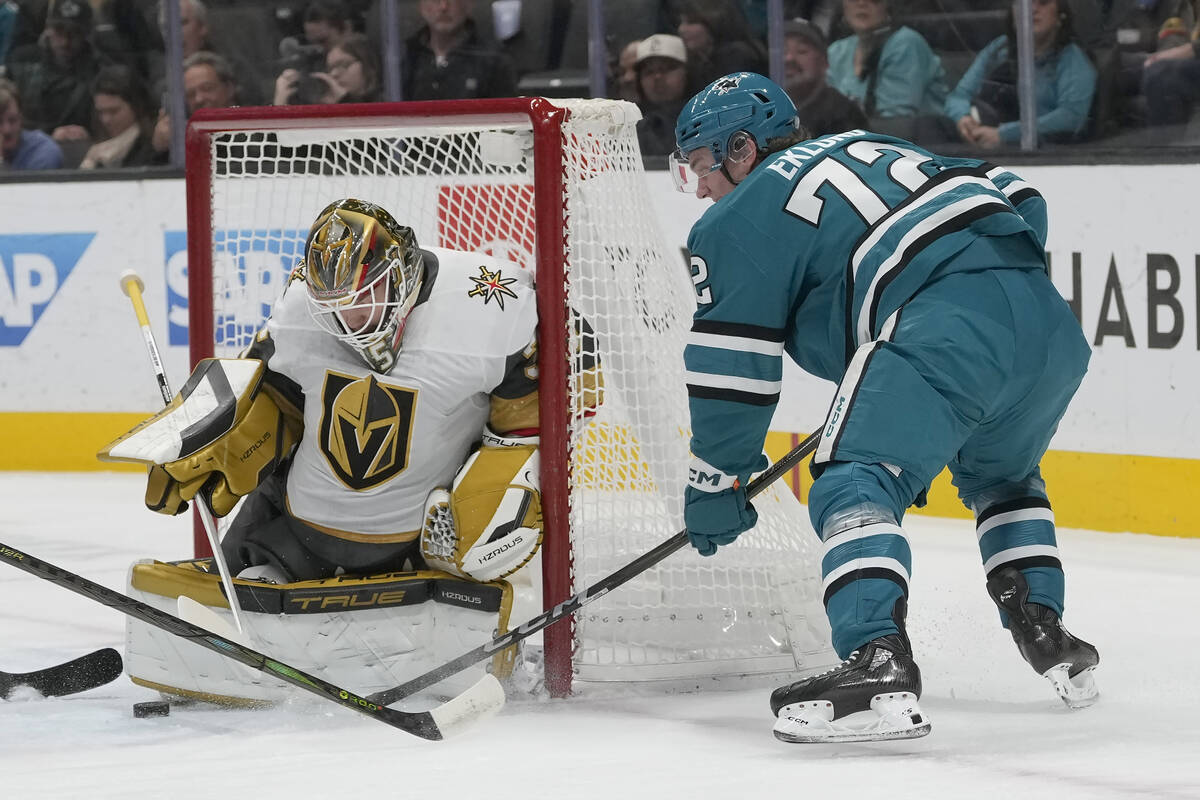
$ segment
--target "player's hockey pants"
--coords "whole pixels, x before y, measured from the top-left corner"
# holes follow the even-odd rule
[[[875,637],[897,632],[896,601],[907,596],[912,565],[909,545],[900,523],[910,504],[923,505],[926,488],[947,464],[962,502],[975,513],[980,554],[987,574],[1007,564],[1021,569],[1031,586],[1031,600],[1062,612],[1064,589],[1051,512],[1038,465],[1086,369],[1090,351],[1071,310],[1043,272],[1003,269],[950,275],[925,288],[902,308],[890,339],[868,343],[857,350],[838,390],[814,464],[816,479],[809,496],[810,517],[823,542],[824,601],[833,631],[833,645],[841,657]]]

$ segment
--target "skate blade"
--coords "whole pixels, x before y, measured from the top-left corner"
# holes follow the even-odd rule
[[[931,733],[931,723],[919,707],[916,696],[908,691],[877,695],[873,698],[869,710],[833,720],[833,705],[825,700],[791,704],[781,709],[773,731],[776,738],[784,742],[809,744],[882,741],[919,738]]]
[[[1043,674],[1051,683],[1061,699],[1070,709],[1079,709],[1088,707],[1094,704],[1099,698],[1099,692],[1094,679],[1095,666],[1086,668],[1072,678],[1069,674],[1070,663],[1062,663],[1050,668]]]

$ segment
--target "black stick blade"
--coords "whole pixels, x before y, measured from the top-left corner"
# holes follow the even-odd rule
[[[89,690],[106,684],[114,680],[122,673],[123,663],[120,654],[113,648],[104,648],[65,663],[26,673],[9,673],[0,671],[0,698],[8,699],[13,691],[21,687],[32,688],[44,696],[61,696]]]

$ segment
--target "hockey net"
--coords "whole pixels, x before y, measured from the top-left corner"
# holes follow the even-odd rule
[[[637,107],[608,100],[551,101],[536,99],[222,110],[197,114],[188,130],[189,322],[192,359],[240,353],[263,322],[301,250],[309,225],[325,204],[345,196],[377,202],[415,231],[418,243],[495,254],[534,272],[539,304],[543,497],[546,531],[534,601],[547,609],[619,568],[682,529],[682,496],[688,462],[687,402],[682,354],[695,302],[691,279],[678,251],[670,252],[655,224],[635,132]],[[756,529],[708,560],[687,549],[544,632],[546,684],[558,695],[591,682],[658,681],[690,689],[718,678],[808,672],[833,662],[820,594],[817,546],[800,504],[781,481],[755,499],[761,520]]]

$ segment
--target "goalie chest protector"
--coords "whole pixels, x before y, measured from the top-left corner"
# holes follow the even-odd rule
[[[530,275],[517,265],[479,254],[424,247],[427,267],[422,295],[408,318],[396,363],[387,375],[373,372],[354,350],[319,329],[309,315],[304,282],[294,279],[277,301],[266,329],[274,345],[267,366],[298,384],[304,395],[304,434],[293,461],[287,484],[287,503],[293,515],[333,534],[364,535],[379,542],[415,539],[423,522],[425,498],[434,487],[448,486],[474,444],[478,442],[489,412],[489,394],[504,378],[509,358],[533,342],[537,320],[535,295]]]

